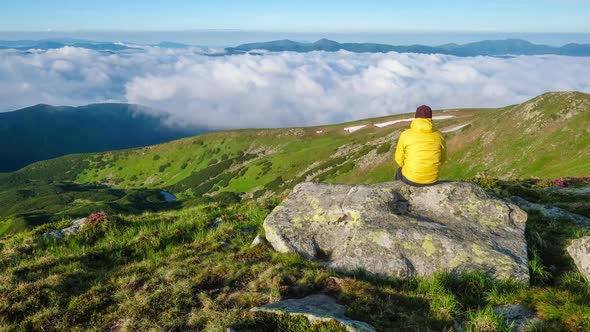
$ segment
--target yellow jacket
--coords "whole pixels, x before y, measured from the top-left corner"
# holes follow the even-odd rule
[[[430,184],[438,181],[440,169],[447,157],[446,148],[446,144],[443,135],[433,127],[432,119],[422,118],[417,118],[412,121],[410,128],[402,133],[399,138],[395,154],[395,160],[402,169],[403,176],[413,182],[421,184]]]

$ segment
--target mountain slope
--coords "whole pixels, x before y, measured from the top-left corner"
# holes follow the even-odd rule
[[[460,178],[474,175],[484,170],[493,176],[504,178],[517,178],[530,177],[551,178],[563,176],[590,176],[590,95],[581,93],[570,92],[545,94],[520,105],[499,109],[492,112],[483,113],[473,121],[470,128],[461,135],[456,135],[450,139],[448,143],[453,156],[445,166],[445,174],[452,178]]]
[[[189,183],[202,175],[204,179],[235,173],[219,190],[249,192],[258,187],[263,187],[280,176],[287,182],[295,184],[301,177],[336,182],[373,182],[388,179],[394,170],[392,155],[397,137],[409,125],[407,121],[379,127],[374,125],[400,119],[412,119],[412,113],[334,125],[304,128],[239,130],[219,132],[138,149],[73,156],[34,164],[20,171],[7,176],[8,180],[16,178],[68,180],[84,183],[100,183],[123,188],[168,187],[180,194]],[[446,134],[450,158],[443,170],[443,178],[459,179],[473,176],[482,171],[504,178],[548,177],[586,175],[590,172],[588,127],[590,122],[590,95],[576,92],[546,94],[519,105],[496,109],[469,109],[438,111],[433,115],[448,117],[434,122],[442,130],[459,129]],[[362,129],[349,133],[344,128],[365,125]],[[64,163],[72,171],[66,175],[59,169]]]
[[[234,201],[253,198],[259,199],[284,195],[295,185],[303,181],[321,181],[337,183],[372,183],[391,180],[395,171],[393,153],[398,135],[407,128],[413,114],[405,114],[334,125],[306,128],[238,130],[212,133],[147,147],[91,154],[72,155],[36,163],[13,173],[0,175],[0,220],[10,220],[26,228],[50,219],[68,215],[77,216],[99,208],[110,211],[139,211],[125,195],[141,195],[135,202],[149,205],[145,198],[154,193],[148,190],[167,190],[178,196],[180,204],[189,206],[204,201]],[[442,171],[442,179],[465,179],[480,174],[507,179],[538,177],[590,176],[590,95],[576,92],[545,94],[522,104],[496,109],[469,109],[438,111],[433,115],[446,118],[435,120],[435,125],[446,133],[449,158]],[[102,199],[101,191],[108,188],[120,191]]]
[[[13,171],[33,162],[73,153],[92,152],[104,151],[149,145],[193,135],[203,132],[197,128],[175,128],[166,126],[161,123],[167,117],[163,115],[152,115],[140,111],[139,106],[124,104],[95,104],[81,107],[55,107],[47,105],[39,105],[12,112],[0,113],[0,172]]]
[[[578,271],[565,250],[570,241],[590,234],[570,220],[531,212],[528,217],[526,237],[529,248],[531,287],[512,280],[493,280],[481,273],[452,274],[441,272],[430,278],[378,278],[361,271],[351,274],[340,273],[320,262],[304,259],[298,255],[279,253],[266,243],[250,245],[256,236],[264,237],[263,220],[277,204],[277,200],[231,204],[215,202],[193,206],[168,205],[161,211],[107,213],[105,218],[87,225],[78,233],[59,241],[45,239],[43,233],[70,226],[71,219],[66,218],[14,235],[0,238],[0,331],[166,330],[181,331],[222,331],[231,326],[240,331],[345,331],[343,327],[332,323],[311,326],[304,318],[256,313],[251,308],[281,300],[321,293],[330,295],[346,306],[346,316],[372,324],[379,331],[452,331],[460,324],[470,331],[510,331],[511,320],[494,314],[493,307],[520,303],[540,319],[533,327],[536,331],[588,331],[590,327],[590,285]],[[590,216],[587,193],[559,186],[559,181],[500,181],[490,189],[505,199],[518,195],[537,203],[550,204],[575,211],[576,206],[586,205],[584,215]],[[588,179],[567,179],[569,183],[587,188],[590,183]],[[419,237],[406,244],[419,247],[422,242]],[[60,197],[69,196],[69,192],[61,192]],[[0,223],[0,235],[5,224]]]

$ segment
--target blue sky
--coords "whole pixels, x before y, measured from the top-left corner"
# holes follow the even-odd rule
[[[203,29],[230,29],[268,31],[328,32],[429,31],[460,31],[467,32],[488,31],[511,32],[590,32],[590,25],[586,22],[590,9],[590,0],[517,0],[477,1],[466,0],[444,1],[439,0],[403,1],[366,0],[362,1],[336,0],[313,1],[303,0],[280,1],[272,0],[227,0],[223,1],[173,0],[164,1],[116,0],[56,0],[52,1],[36,0],[4,1],[0,8],[0,31],[70,31],[75,30],[98,31],[165,31]]]

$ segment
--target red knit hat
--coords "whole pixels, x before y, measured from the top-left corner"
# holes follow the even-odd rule
[[[432,110],[429,106],[423,105],[419,107],[418,107],[415,114],[415,118],[432,118]]]

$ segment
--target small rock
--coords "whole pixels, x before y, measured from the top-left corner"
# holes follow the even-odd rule
[[[365,322],[353,320],[345,316],[345,307],[336,303],[334,299],[325,295],[318,294],[305,297],[301,299],[294,299],[286,300],[258,307],[252,308],[251,311],[258,311],[276,313],[282,313],[290,315],[301,315],[306,317],[312,325],[313,324],[334,320],[344,325],[349,332],[370,332],[375,331],[374,327]]]
[[[61,230],[55,230],[45,233],[44,234],[45,237],[49,239],[54,239],[59,240],[63,239],[65,235],[63,231]]]
[[[590,282],[590,236],[587,236],[574,240],[566,249],[568,253],[576,265],[578,269],[585,277]]]
[[[331,294],[336,295],[341,293],[342,289],[342,285],[344,282],[344,280],[340,278],[331,276],[326,279],[324,290],[325,288],[325,293],[331,295]]]
[[[344,280],[344,279],[333,276],[331,276],[327,279],[329,279],[335,283],[336,285],[341,286],[343,284]]]
[[[257,228],[256,226],[247,226],[239,228],[239,231],[242,232],[246,233],[250,232],[254,232],[258,229]]]
[[[536,314],[520,304],[516,304],[512,305],[507,305],[501,306],[494,308],[494,312],[498,315],[502,315],[505,321],[508,325],[512,325],[512,331],[517,332],[522,332],[526,331],[530,325],[540,321]]]
[[[223,247],[228,247],[230,244],[228,242],[222,241],[218,244]]]
[[[64,234],[66,235],[70,235],[75,234],[81,231],[84,226],[85,226],[87,222],[87,218],[82,218],[72,221],[72,222],[70,227],[63,229]]]
[[[217,228],[219,226],[223,223],[223,219],[221,217],[217,217],[214,221],[211,222],[211,226],[209,226],[213,229]]]
[[[44,236],[49,239],[55,239],[60,240],[67,236],[75,234],[80,232],[87,222],[87,218],[81,218],[72,221],[71,226],[60,230],[55,230],[45,233],[44,232]]]
[[[250,246],[250,247],[254,247],[258,245],[262,244],[262,237],[261,239],[260,235],[257,235],[252,242]]]

